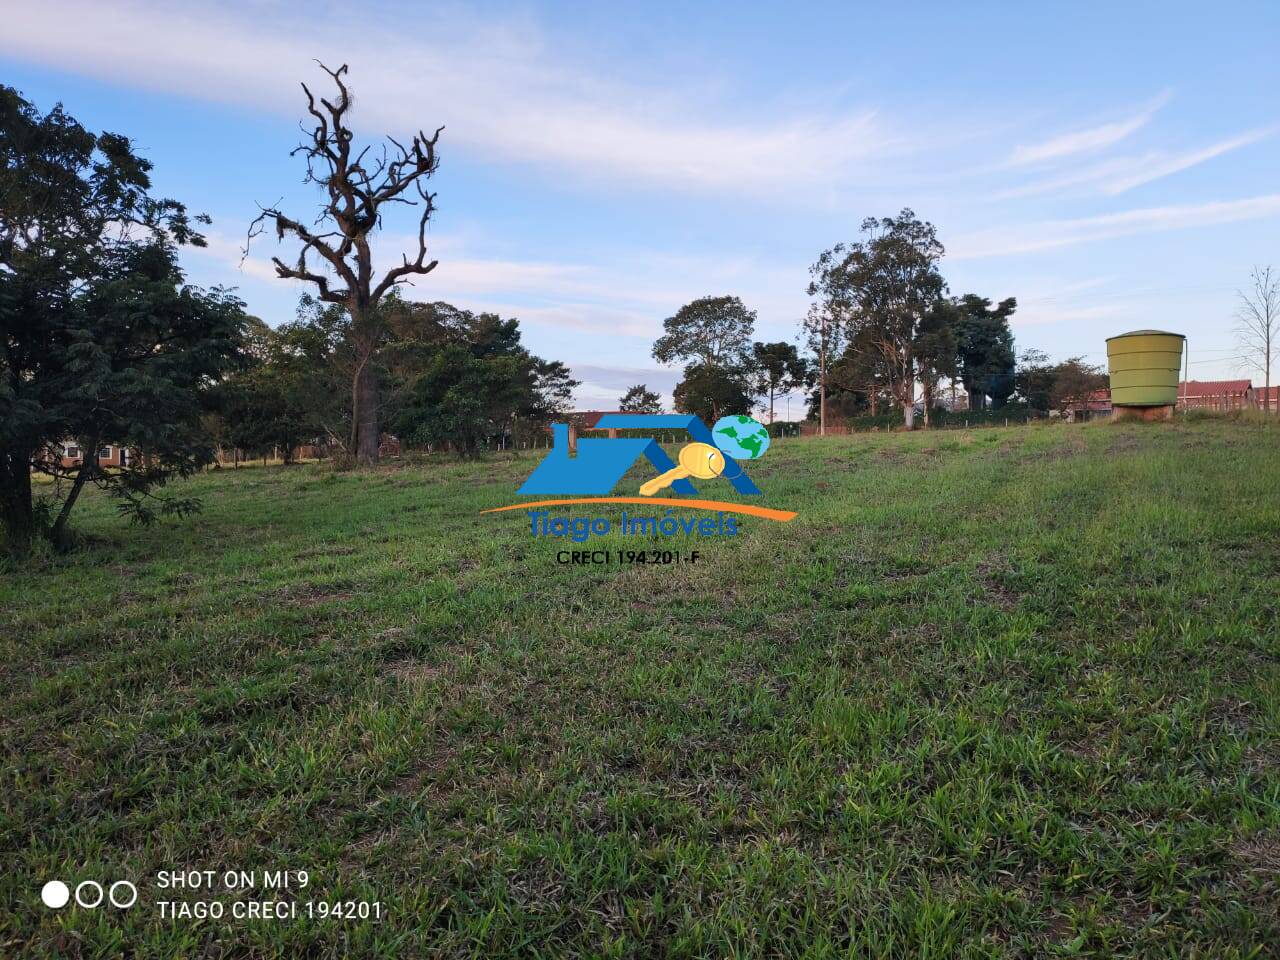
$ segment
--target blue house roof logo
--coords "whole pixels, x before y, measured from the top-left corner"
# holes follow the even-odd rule
[[[662,474],[677,466],[653,437],[603,438],[579,438],[575,457],[569,453],[569,424],[553,424],[553,448],[518,490],[519,495],[607,495],[642,455]],[[712,432],[698,417],[690,415],[648,414],[610,414],[601,418],[592,429],[657,430],[685,430],[695,442],[716,446]],[[724,476],[741,495],[759,495],[761,491],[734,460],[725,454]],[[689,479],[675,479],[671,485],[673,491],[683,495],[696,495],[697,489]]]

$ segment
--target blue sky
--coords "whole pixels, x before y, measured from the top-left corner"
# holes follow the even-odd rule
[[[242,266],[239,249],[259,203],[309,216],[317,200],[288,151],[297,141],[301,79],[323,85],[313,59],[350,64],[358,133],[370,139],[444,125],[431,246],[441,265],[408,295],[517,316],[534,351],[570,363],[582,381],[580,406],[609,406],[626,385],[642,381],[667,392],[679,376],[648,356],[663,319],[697,295],[735,293],[759,312],[758,339],[793,339],[806,306],[807,267],[825,247],[855,238],[860,220],[909,207],[936,224],[948,252],[943,269],[953,292],[1018,298],[1017,346],[1104,362],[1106,335],[1152,325],[1187,333],[1194,378],[1239,376],[1233,333],[1236,293],[1254,263],[1280,262],[1280,5],[1272,4],[897,4],[496,4],[227,2],[215,5],[49,0],[9,10],[0,40],[0,77],[44,108],[59,100],[89,127],[126,133],[155,164],[156,189],[214,217],[210,247],[185,258],[194,282],[236,286],[252,312],[275,324],[291,318],[301,287],[274,278],[267,262],[275,243],[258,240]],[[411,223],[393,219],[378,248],[387,264],[397,257]]]

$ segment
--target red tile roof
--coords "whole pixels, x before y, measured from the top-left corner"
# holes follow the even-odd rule
[[[1180,382],[1178,388],[1178,397],[1185,398],[1217,397],[1221,396],[1245,394],[1251,387],[1251,381],[1247,379],[1218,381],[1188,381]]]
[[[593,429],[603,416],[622,413],[622,411],[592,411],[576,411],[569,414],[569,418],[577,425],[579,430],[586,430]]]

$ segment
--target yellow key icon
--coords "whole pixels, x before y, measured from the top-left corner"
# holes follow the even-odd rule
[[[725,459],[723,453],[713,445],[693,441],[680,450],[678,457],[678,466],[643,484],[639,489],[639,493],[644,496],[651,496],[679,479],[691,477],[704,480],[720,476],[725,468]]]

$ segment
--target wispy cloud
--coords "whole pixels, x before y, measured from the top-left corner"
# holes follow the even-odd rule
[[[761,263],[752,258],[648,253],[635,253],[596,263],[519,260],[475,256],[468,244],[453,236],[436,236],[431,246],[440,263],[431,273],[403,289],[407,298],[426,301],[445,300],[465,307],[519,317],[525,324],[617,337],[655,338],[660,333],[662,320],[685,303],[702,295],[735,292],[759,313],[759,335],[773,338],[790,333],[806,306],[804,264],[784,266]],[[232,273],[229,281],[242,286],[290,284],[300,294],[306,285],[277,279],[270,255],[290,248],[276,245],[270,236],[256,239],[248,257],[243,257],[242,243],[216,230],[207,232],[207,248],[188,248],[187,254]],[[403,248],[409,241],[393,233],[379,237],[375,252]]]
[[[1067,157],[1108,147],[1125,139],[1146,125],[1169,98],[1167,91],[1131,117],[1056,136],[1040,142],[1016,147],[1011,157],[1011,164],[1026,165],[1058,160]]]
[[[993,199],[1009,199],[1059,192],[1084,192],[1115,196],[1137,187],[1189,169],[1230,152],[1266,139],[1275,133],[1275,127],[1254,130],[1193,150],[1181,152],[1156,151],[1134,156],[1118,157],[1002,191],[994,195]]]
[[[1280,216],[1280,193],[1238,200],[1146,208],[1098,216],[1018,225],[978,231],[960,237],[949,246],[949,258],[959,260],[1028,253],[1133,235]]]
[[[64,0],[20,5],[6,13],[0,51],[42,63],[164,91],[284,113],[300,113],[299,78],[324,81],[311,58],[350,64],[360,127],[376,133],[446,126],[446,149],[465,148],[496,161],[535,164],[594,177],[696,189],[754,190],[763,186],[821,191],[851,180],[860,163],[900,143],[873,109],[797,112],[759,104],[739,121],[727,119],[723,102],[704,102],[678,82],[629,84],[549,47],[533,22],[470,18],[422,6],[416,20],[395,30],[353,31],[347,5],[292,10],[290,5],[260,4],[239,13],[223,5],[180,8],[154,0],[110,3]]]
[[[1111,181],[1104,186],[1104,192],[1113,195],[1119,194],[1133,188],[1190,168],[1237,149],[1257,142],[1271,135],[1276,131],[1272,128],[1252,131],[1213,144],[1207,147],[1181,154],[1147,158],[1145,162],[1137,164],[1132,172]]]

